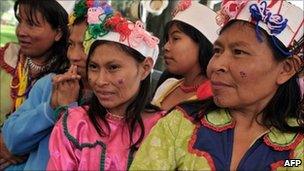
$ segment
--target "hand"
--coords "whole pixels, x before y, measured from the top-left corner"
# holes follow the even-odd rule
[[[73,65],[72,65],[66,73],[57,75],[53,77],[53,91],[51,101],[51,105],[53,109],[57,108],[58,106],[67,105],[73,102],[77,101],[77,100],[79,93],[80,86],[79,85],[79,81],[81,78],[81,76],[77,74],[77,66]]]
[[[22,162],[25,161],[26,157],[19,157],[15,156],[12,154],[10,152],[7,148],[4,142],[1,133],[0,135],[0,170],[4,170],[7,167],[13,164],[17,164]]]

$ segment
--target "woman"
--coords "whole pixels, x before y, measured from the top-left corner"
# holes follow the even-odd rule
[[[182,76],[184,78],[179,80],[174,78],[169,78],[157,89],[151,104],[159,107],[164,110],[169,110],[174,106],[184,101],[193,100],[198,98],[203,99],[211,96],[211,92],[210,85],[206,77],[206,67],[212,55],[212,44],[217,37],[216,30],[217,32],[218,27],[215,21],[209,20],[209,18],[214,18],[217,14],[205,6],[194,1],[184,0],[178,4],[173,20],[167,23],[165,31],[166,39],[166,43],[164,47],[164,58],[167,70],[173,74]],[[200,94],[196,94],[200,86]]]
[[[88,13],[88,19],[89,25],[85,45],[86,48],[90,47],[87,63],[87,70],[88,82],[94,93],[91,101],[86,105],[80,107],[72,108],[65,112],[55,126],[51,135],[49,148],[50,152],[50,158],[47,169],[52,170],[126,170],[132,160],[134,153],[151,128],[161,116],[161,112],[155,113],[155,110],[145,108],[150,84],[150,73],[158,54],[158,39],[152,36],[144,30],[143,26],[140,22],[132,23],[123,18],[118,14],[111,17],[97,17],[106,19],[97,23],[94,17],[99,15],[92,15]],[[107,9],[103,7],[102,15]],[[95,11],[93,7],[87,11]]]
[[[6,118],[5,116],[16,110],[28,96],[33,84],[41,77],[51,72],[58,73],[64,70],[67,62],[66,55],[67,34],[68,30],[67,24],[68,20],[68,15],[64,9],[57,1],[53,0],[40,1],[36,0],[17,0],[14,7],[17,20],[18,19],[19,23],[16,30],[16,34],[20,44],[10,43],[0,50],[0,61],[1,97],[0,104],[1,126]],[[0,170],[11,164],[16,164],[22,160],[16,159],[5,147],[2,136],[0,136],[1,149],[0,156]],[[4,131],[6,135],[20,131],[19,128],[22,128],[24,122],[20,122],[18,128],[10,129]],[[11,117],[8,122],[15,121],[14,117]]]
[[[16,33],[19,43],[20,44],[9,43],[4,47],[0,49],[0,74],[1,83],[0,118],[1,116],[0,124],[2,124],[6,118],[6,116],[15,111],[23,102],[26,98],[34,82],[43,76],[51,72],[58,73],[66,66],[66,51],[68,27],[67,28],[68,15],[64,9],[56,0],[48,0],[44,1],[36,0],[17,0],[14,5],[15,15],[19,23],[17,24]]]
[[[195,102],[182,105],[174,110],[158,122],[137,153],[131,169],[138,170],[172,170],[177,169],[188,170],[283,170],[286,159],[299,159],[303,161],[303,149],[304,145],[303,134],[303,99],[301,99],[300,89],[297,82],[298,74],[303,67],[303,32],[295,30],[303,30],[303,18],[295,17],[304,14],[302,10],[284,1],[227,1],[222,7],[222,14],[218,17],[224,25],[214,45],[214,55],[208,65],[207,72],[212,84],[213,99],[209,101]],[[267,16],[281,18],[282,23],[277,22],[265,23],[269,21],[263,18]],[[300,166],[294,170],[300,169],[304,165]]]
[[[76,102],[84,101],[89,97],[87,83],[85,77],[85,73],[86,55],[83,50],[83,46],[82,45],[85,31],[87,26],[86,19],[86,12],[85,9],[82,13],[77,15],[75,21],[70,23],[70,32],[67,56],[72,66],[66,73],[54,75],[54,73],[45,76],[41,78],[35,83],[23,105],[14,112],[13,112],[4,125],[2,131],[4,141],[2,145],[1,154],[10,153],[17,155],[29,155],[28,159],[17,166],[17,161],[12,160],[13,156],[4,156],[6,163],[1,163],[1,168],[11,165],[7,170],[45,170],[49,158],[48,143],[52,128],[57,119],[55,111],[58,107],[68,105],[70,106],[78,104]],[[75,79],[65,79],[70,75],[75,75]],[[81,75],[81,85],[79,85],[79,78]],[[79,11],[76,7],[74,10]],[[79,91],[80,87],[82,91]]]

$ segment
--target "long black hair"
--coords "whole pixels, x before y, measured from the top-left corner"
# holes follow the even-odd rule
[[[265,107],[260,113],[262,119],[259,123],[267,128],[274,127],[279,130],[283,132],[304,132],[304,98],[300,97],[302,96],[300,88],[298,81],[299,75],[295,74],[286,82],[279,86],[275,94]],[[273,55],[277,61],[281,61],[286,60],[289,56],[284,55],[278,48],[288,51],[288,49],[276,38],[271,36],[263,29],[259,28],[259,30],[262,34],[269,45],[273,53]],[[200,101],[201,105],[197,112],[195,119],[198,123],[203,116],[203,115],[219,108],[213,101],[212,98],[210,98],[204,101]],[[220,32],[220,34],[224,32],[227,28],[231,27],[235,23],[241,24],[248,25],[256,29],[256,26],[250,23],[243,21],[234,20],[225,25]],[[287,119],[294,118],[298,121],[299,126],[290,126]],[[303,48],[303,42],[296,45]],[[277,39],[274,41],[277,43],[274,43],[273,39]],[[198,103],[196,102],[189,102],[192,103]],[[302,58],[302,62],[303,63],[303,55]],[[303,69],[303,64],[302,67],[300,70]],[[297,47],[293,49],[298,49]]]
[[[156,111],[152,109],[148,110],[146,106],[150,87],[150,73],[145,79],[141,81],[139,91],[133,101],[129,105],[126,110],[126,114],[125,121],[128,125],[129,132],[130,138],[130,148],[134,150],[140,144],[143,139],[145,134],[144,129],[144,124],[141,115],[145,110],[148,112],[152,112]],[[100,118],[106,125],[107,129],[110,133],[109,125],[106,119],[106,115],[107,113],[106,108],[101,105],[95,94],[91,100],[88,105],[89,105],[88,113],[89,117],[95,128],[100,136],[106,136],[108,135],[98,122]],[[133,49],[122,44],[117,43],[103,40],[96,40],[91,46],[89,51],[88,58],[86,64],[87,76],[88,78],[88,65],[91,59],[92,54],[97,47],[101,45],[108,44],[114,45],[119,48],[124,52],[131,55],[138,63],[142,63],[145,59],[145,57],[137,51]],[[133,134],[138,124],[141,132],[139,139],[133,143]]]
[[[166,42],[168,41],[169,33],[170,28],[174,25],[179,29],[185,34],[190,37],[193,41],[199,45],[199,63],[201,71],[202,76],[206,76],[206,72],[207,66],[213,54],[213,44],[198,30],[192,26],[181,21],[176,20],[172,20],[166,24],[165,29],[164,35],[165,41]]]
[[[44,18],[50,25],[54,29],[60,29],[62,35],[59,41],[54,42],[51,48],[50,53],[47,59],[48,62],[54,58],[56,59],[49,68],[50,69],[39,74],[38,78],[42,76],[51,72],[56,73],[60,73],[64,71],[68,65],[68,60],[66,56],[68,36],[68,15],[64,8],[55,0],[17,0],[14,5],[15,16],[18,20],[18,9],[21,4],[27,7],[25,12],[30,22],[37,25],[38,21],[37,13],[35,12],[40,12]]]

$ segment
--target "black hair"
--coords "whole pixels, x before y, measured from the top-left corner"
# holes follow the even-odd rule
[[[150,87],[150,73],[145,79],[141,81],[139,91],[133,101],[129,105],[126,110],[126,114],[125,121],[128,125],[129,132],[130,138],[130,146],[131,150],[137,149],[137,147],[143,139],[145,134],[144,125],[141,115],[143,111],[152,112],[156,111],[152,108],[148,109],[146,106]],[[106,108],[102,106],[96,96],[94,94],[91,100],[88,105],[89,105],[88,113],[89,117],[95,128],[100,136],[107,136],[105,131],[98,122],[99,118],[106,124],[107,130],[110,131],[109,125],[106,119],[106,115],[107,113]],[[87,76],[88,78],[88,65],[90,61],[92,55],[94,51],[97,47],[101,45],[108,44],[114,45],[119,48],[124,52],[131,55],[138,63],[142,63],[145,59],[145,57],[137,51],[133,49],[122,44],[117,43],[109,41],[101,40],[96,40],[91,46],[89,51],[88,58],[86,64]],[[139,124],[140,132],[140,138],[133,143],[133,134],[137,126]]]
[[[275,94],[265,107],[259,114],[263,116],[261,118],[260,124],[268,128],[273,127],[283,132],[304,132],[304,98],[302,98],[300,87],[297,81],[299,77],[297,73],[287,81],[281,85],[280,85]],[[261,28],[258,28],[262,35],[269,45],[273,53],[273,55],[277,61],[282,61],[290,57],[285,55],[278,49],[277,45],[279,45],[282,50],[287,51],[287,48],[275,37],[270,36],[266,31]],[[204,101],[200,101],[202,107],[197,111],[198,115],[196,115],[195,120],[197,123],[203,116],[203,115],[219,108],[213,101],[212,98],[210,98]],[[224,26],[220,32],[220,34],[222,33],[234,24],[237,23],[251,26],[252,28],[256,29],[256,26],[250,23],[243,21],[235,20],[228,23]],[[300,126],[293,126],[289,125],[287,119],[290,118],[295,118]],[[275,38],[276,43],[272,42]],[[303,47],[303,45],[298,45]]]
[[[62,35],[59,41],[54,42],[54,43],[50,49],[50,53],[48,57],[47,62],[55,58],[55,60],[49,68],[51,69],[39,74],[37,78],[41,77],[46,74],[51,72],[56,73],[63,73],[68,65],[68,60],[66,56],[66,49],[68,38],[68,15],[64,8],[55,0],[17,0],[14,5],[15,16],[18,20],[18,6],[22,5],[26,6],[25,11],[26,15],[29,20],[29,22],[35,25],[39,25],[36,11],[37,12],[40,12],[44,18],[50,25],[54,29],[60,29]]]
[[[199,63],[201,71],[201,73],[203,76],[207,76],[206,75],[207,66],[213,54],[213,44],[198,30],[192,26],[181,21],[175,20],[171,20],[173,21],[168,22],[165,27],[164,37],[166,42],[168,41],[169,33],[170,28],[174,25],[176,25],[178,29],[179,29],[185,34],[188,36],[195,42],[199,45],[199,54],[198,59],[199,57]]]

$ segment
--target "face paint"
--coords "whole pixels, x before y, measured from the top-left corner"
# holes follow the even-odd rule
[[[246,78],[247,76],[245,72],[242,71],[240,72],[241,78]]]
[[[119,79],[118,82],[119,86],[120,85],[124,83],[123,79]]]

